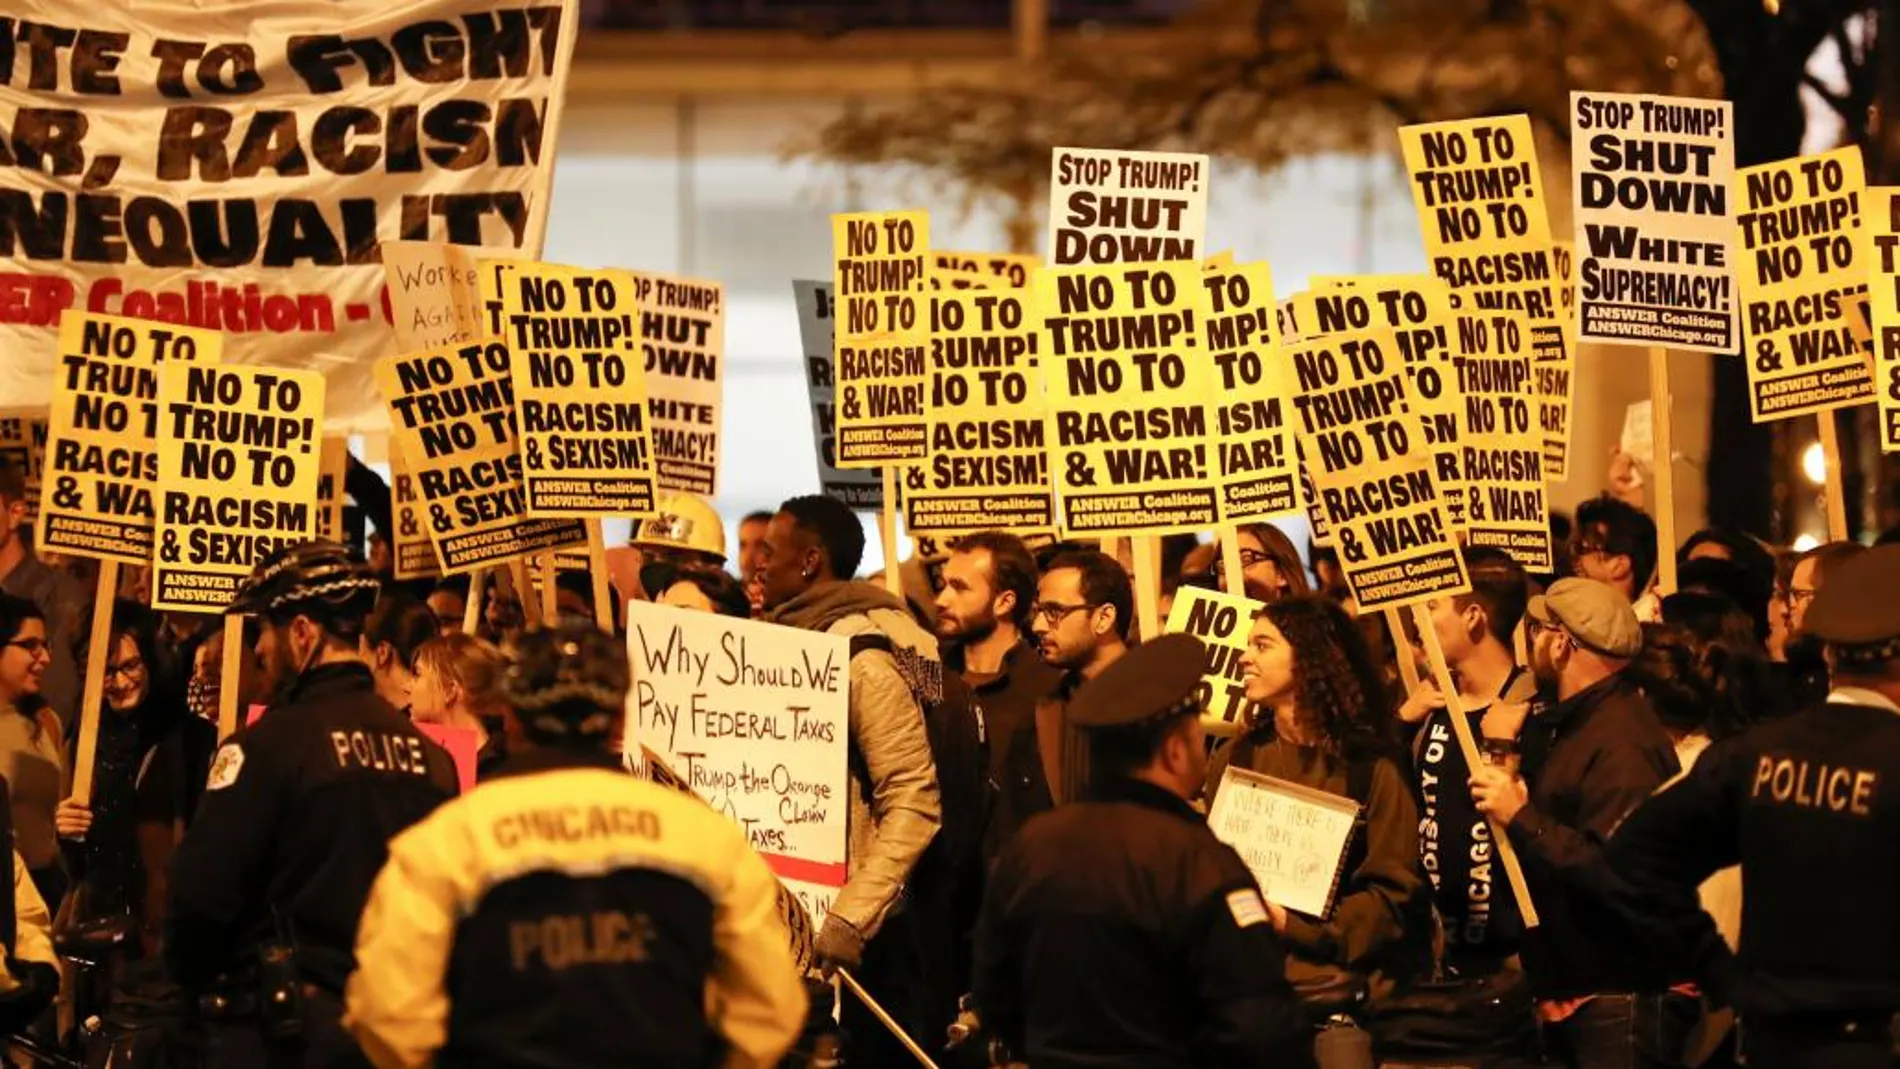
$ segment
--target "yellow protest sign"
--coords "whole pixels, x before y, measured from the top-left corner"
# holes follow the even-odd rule
[[[325,436],[321,442],[316,494],[316,524],[315,537],[335,541],[343,541],[344,516],[349,455],[347,438],[342,436]]]
[[[926,211],[833,214],[836,412],[838,423],[836,464],[841,468],[859,468],[921,460],[926,452],[926,353],[929,341],[926,265],[929,261],[929,225]]]
[[[1047,261],[1054,266],[1126,263],[1200,261],[1204,242],[1208,196],[1209,158],[1201,154],[1122,151],[1057,147],[1052,153]]]
[[[1883,452],[1900,452],[1900,185],[1868,188],[1868,209],[1864,225],[1867,261],[1870,271],[1870,320],[1874,338],[1875,380],[1879,411],[1879,439]]]
[[[1580,326],[1578,319],[1578,290],[1575,274],[1575,242],[1564,240],[1553,241],[1552,260],[1560,316],[1564,326],[1569,351],[1575,353]]]
[[[30,528],[36,526],[41,494],[42,473],[49,430],[49,409],[42,407],[0,409],[0,457],[23,474],[26,512],[24,525]]]
[[[454,574],[566,546],[586,544],[584,524],[573,520],[532,518],[528,515],[522,456],[517,446],[509,347],[497,338],[484,342],[387,357],[376,363],[375,374],[391,419],[392,454],[399,449],[419,488],[429,534],[445,573]]]
[[[1540,381],[1539,424],[1544,443],[1547,477],[1560,482],[1566,475],[1570,425],[1573,355],[1556,295],[1547,202],[1542,191],[1533,135],[1527,115],[1516,115],[1401,127],[1399,134],[1432,273],[1452,287],[1457,312],[1515,310],[1531,323],[1533,355]]]
[[[835,320],[831,281],[797,280],[792,283],[798,312],[808,395],[811,404],[816,466],[821,492],[855,509],[881,513],[884,506],[883,479],[878,469],[840,469],[836,463],[836,447]]]
[[[498,333],[488,329],[480,288],[480,263],[489,258],[505,259],[513,251],[433,242],[387,241],[380,244],[392,328],[398,352],[412,352],[472,341]]]
[[[1300,491],[1311,532],[1311,541],[1314,546],[1330,548],[1335,546],[1331,526],[1318,500],[1318,494],[1307,459],[1304,446],[1296,432],[1294,439],[1296,456],[1299,460],[1299,471]]]
[[[982,271],[933,266],[927,276],[927,289],[932,292],[947,290],[990,289],[996,281],[994,277]]]
[[[1209,267],[1202,278],[1206,296],[1205,337],[1213,372],[1210,399],[1218,433],[1221,522],[1249,522],[1298,513],[1301,502],[1291,428],[1285,412],[1285,400],[1271,391],[1270,384],[1276,380],[1275,365],[1284,358],[1277,336],[1271,274],[1266,263],[1255,263],[1226,267]]]
[[[58,361],[48,416],[48,435],[35,549],[142,565],[151,560],[154,534],[154,499],[157,489],[158,368],[165,362],[217,363],[223,340],[218,332],[69,309],[61,318]]]
[[[1209,270],[1233,268],[1236,263],[1235,255],[1232,249],[1218,251],[1212,254],[1205,260],[1204,267]]]
[[[1299,433],[1320,504],[1327,519],[1358,609],[1363,613],[1410,604],[1469,588],[1463,562],[1443,507],[1443,496],[1435,482],[1430,454],[1409,407],[1403,363],[1393,332],[1383,328],[1329,336],[1293,346],[1281,390],[1293,398]]]
[[[1045,438],[1045,406],[1037,359],[1038,320],[1032,311],[1029,290],[947,290],[932,295],[928,459],[906,475],[917,474],[920,484],[903,494],[908,529],[913,532],[961,532],[992,528],[1015,531],[1046,529],[1054,525],[1054,503]]]
[[[1061,497],[1060,528],[1070,536],[1115,536],[1200,531],[1218,523],[1217,460],[1206,411],[1209,365],[1198,346],[1205,299],[1199,262],[1188,262],[1041,270],[1032,282],[1043,332],[1041,361],[1047,395],[1051,464]]]
[[[1212,735],[1227,737],[1246,729],[1261,710],[1245,697],[1240,658],[1246,648],[1253,621],[1264,606],[1260,602],[1224,592],[1184,586],[1177,591],[1165,625],[1165,632],[1190,634],[1202,640],[1207,652],[1207,667],[1197,694],[1204,728]]]
[[[969,273],[980,273],[993,280],[1001,288],[1026,288],[1034,271],[1042,265],[1042,257],[1032,254],[1016,254],[939,251],[932,254],[934,268]]]
[[[392,523],[395,531],[385,533],[393,563],[393,576],[399,580],[436,578],[442,574],[441,565],[423,513],[423,504],[413,476],[403,458],[402,449],[392,441],[388,459],[391,477]]]
[[[641,337],[635,280],[625,271],[579,269],[547,264],[515,264],[499,275],[507,347],[501,359],[503,375],[512,361],[520,366],[512,381],[528,514],[537,517],[645,516],[653,512],[656,493],[645,374],[637,355]]]
[[[1859,342],[1847,322],[1845,306],[1866,296],[1868,271],[1861,259],[1861,200],[1866,192],[1860,147],[1848,146],[1829,152],[1736,171],[1741,283],[1752,416],[1759,423],[1875,401],[1871,350]]]
[[[1460,354],[1456,359],[1459,392],[1463,400],[1460,431],[1461,470],[1466,486],[1465,532],[1468,547],[1502,549],[1532,573],[1549,572],[1553,566],[1540,438],[1534,423],[1536,394],[1527,340],[1528,330],[1520,315],[1511,312],[1473,313],[1459,317]]]
[[[653,449],[659,487],[711,498],[718,491],[725,353],[726,292],[722,282],[635,272],[633,278],[640,311],[640,345],[643,356]]]
[[[316,536],[316,496],[325,390],[321,371],[171,363],[159,371],[158,477],[160,488],[151,605],[158,610],[220,612],[228,606],[241,580],[274,551]]]
[[[1300,300],[1308,291],[1301,291],[1279,301],[1276,306],[1276,323],[1281,344],[1287,346],[1304,339],[1305,335],[1303,330],[1299,308]]]

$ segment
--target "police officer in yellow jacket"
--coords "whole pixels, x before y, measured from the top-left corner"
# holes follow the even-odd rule
[[[627,774],[606,745],[622,717],[630,673],[624,646],[589,625],[566,623],[524,635],[505,678],[510,758],[496,776],[396,839],[363,916],[347,996],[347,1025],[378,1069],[410,1067],[616,1066],[635,1063],[653,1067],[772,1066],[785,1054],[805,1021],[806,999],[776,907],[776,881],[737,825],[701,802]]]

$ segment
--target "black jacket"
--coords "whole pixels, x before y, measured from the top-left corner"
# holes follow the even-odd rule
[[[1284,970],[1285,957],[1248,868],[1184,801],[1151,785],[1123,780],[1105,785],[1082,801],[1033,817],[1004,851],[993,875],[979,928],[974,993],[981,1017],[1021,1060],[1042,1069],[1137,1065],[1149,1069],[1309,1066],[1310,1034]]]
[[[338,993],[350,969],[357,924],[373,881],[385,862],[389,840],[458,793],[451,758],[376,694],[370,670],[359,662],[318,667],[308,673],[291,697],[219,748],[195,820],[173,858],[166,957],[178,982],[193,987],[254,965],[257,945],[272,936],[274,909],[296,943],[298,965],[307,980]]]
[[[1030,817],[1054,806],[1044,764],[1043,745],[1037,729],[1036,714],[1038,704],[1055,693],[1062,681],[1062,672],[1044,663],[1031,647],[1019,644],[1005,656],[1001,672],[990,678],[976,677],[963,669],[959,650],[946,656],[946,665],[962,674],[982,708],[989,739],[990,775],[999,790],[985,838],[984,856],[992,860]],[[1047,744],[1059,747],[1059,739]]]
[[[1540,713],[1525,726],[1523,770],[1531,800],[1506,829],[1519,853],[1542,928],[1524,946],[1527,969],[1537,994],[1545,999],[1664,988],[1674,979],[1643,964],[1650,959],[1642,938],[1602,896],[1603,845],[1620,822],[1679,770],[1673,746],[1638,687],[1619,673]]]

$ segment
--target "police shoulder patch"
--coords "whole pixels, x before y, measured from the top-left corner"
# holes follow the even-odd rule
[[[218,750],[210,769],[206,787],[209,792],[225,788],[235,783],[239,776],[243,762],[243,751],[237,743],[227,743]]]
[[[1226,903],[1238,927],[1243,928],[1270,921],[1269,914],[1258,891],[1250,888],[1232,892],[1226,896]]]

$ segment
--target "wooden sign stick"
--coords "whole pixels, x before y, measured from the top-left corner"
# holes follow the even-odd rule
[[[1417,691],[1421,681],[1399,610],[1395,608],[1388,608],[1382,611],[1392,641],[1394,654],[1405,690],[1408,697]]]
[[[540,567],[542,584],[540,592],[541,622],[551,626],[558,618],[558,586],[557,581],[559,572],[557,552],[550,550],[540,558]]]
[[[600,520],[588,520],[586,524],[589,568],[596,625],[605,633],[611,635],[615,633],[616,607],[605,558],[604,535]]]
[[[1652,405],[1653,463],[1654,500],[1652,511],[1657,528],[1658,592],[1664,598],[1677,591],[1675,515],[1673,491],[1673,457],[1671,397],[1666,348],[1649,347],[1649,373]]]
[[[1220,558],[1223,566],[1223,581],[1226,592],[1238,596],[1246,596],[1243,564],[1241,560],[1241,549],[1238,534],[1238,525],[1226,525],[1219,529],[1218,536],[1221,542]]]
[[[244,650],[244,617],[240,615],[225,615],[223,619],[223,640],[220,673],[219,702],[219,741],[229,738],[238,728],[238,706]]]
[[[1435,678],[1446,702],[1455,735],[1469,770],[1475,770],[1483,766],[1483,758],[1478,748],[1464,708],[1426,609],[1421,605],[1414,607],[1413,614]],[[1539,920],[1515,850],[1504,829],[1494,820],[1489,825],[1496,855],[1503,865],[1526,930],[1537,928]],[[1446,783],[1445,789],[1458,789],[1459,785]]]
[[[898,482],[897,469],[887,464],[881,469],[883,486],[883,506],[879,514],[879,532],[884,561],[884,578],[886,589],[894,596],[901,600],[905,597],[899,559],[900,552],[897,533]]]
[[[540,602],[534,598],[526,558],[516,557],[508,562],[506,574],[498,578],[505,580],[499,584],[506,591],[512,586],[513,595],[519,606],[525,625],[537,625],[542,623]]]
[[[470,583],[464,610],[461,629],[464,634],[475,635],[482,617],[484,596],[491,568],[478,568],[470,573]]]
[[[1823,450],[1825,467],[1825,497],[1828,537],[1830,541],[1844,541],[1849,538],[1840,447],[1834,409],[1817,414],[1820,441]]]
[[[113,604],[119,580],[120,564],[113,560],[100,560],[89,641],[87,665],[79,713],[79,729],[70,797],[90,805],[92,784],[103,701],[106,666],[110,653]]]
[[[1159,615],[1159,540],[1153,536],[1141,536],[1134,539],[1132,545],[1133,561],[1135,569],[1134,587],[1140,641],[1147,642],[1162,634]]]

